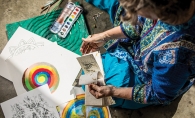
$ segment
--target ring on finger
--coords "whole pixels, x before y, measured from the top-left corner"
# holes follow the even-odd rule
[[[87,36],[90,38],[93,36],[91,35]]]

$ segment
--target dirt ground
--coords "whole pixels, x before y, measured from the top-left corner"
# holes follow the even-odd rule
[[[195,118],[195,84],[188,92],[181,97],[177,99],[172,103],[168,106],[152,106],[144,108],[137,110],[130,110],[118,108],[110,108],[110,111],[113,118],[185,118]],[[0,51],[3,49],[7,42],[6,29],[5,25],[9,23],[10,23],[23,20],[40,15],[41,7],[49,0],[0,0]],[[103,12],[103,15],[97,20],[102,21],[97,23],[98,28],[96,28],[95,33],[101,32],[111,28],[112,26],[108,14],[104,12],[85,2],[85,0],[72,0],[75,1],[79,1],[82,6],[83,6],[84,10],[83,14],[86,20],[89,31],[90,32],[92,32],[93,21],[92,16],[97,13],[99,12]],[[15,90],[13,86],[13,83],[1,77],[0,78],[0,103],[12,98],[16,96],[16,94]],[[0,118],[4,118],[4,116],[2,111],[0,108]],[[67,4],[67,0],[64,0],[61,6],[62,7],[66,2]]]

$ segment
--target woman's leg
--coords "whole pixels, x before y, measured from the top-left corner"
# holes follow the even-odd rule
[[[119,46],[118,45],[117,49],[110,50],[104,54],[102,56],[102,61],[104,69],[105,75],[105,80],[107,85],[112,85],[118,87],[132,87],[138,82],[137,79],[138,79],[137,77],[131,69],[131,65],[127,58],[129,55],[126,51],[126,50]],[[149,105],[140,104],[130,100],[126,100],[118,98],[112,98],[115,100],[116,104],[111,107],[118,107],[130,109],[136,109],[144,107]],[[140,82],[139,84],[141,84]]]

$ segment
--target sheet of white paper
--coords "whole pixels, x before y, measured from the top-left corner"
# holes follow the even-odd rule
[[[54,95],[54,102],[59,105],[60,104],[70,100],[74,98],[74,94],[71,95],[72,85],[76,77],[80,70],[80,66],[77,60],[75,59],[80,56],[72,52],[57,45],[51,44],[51,45],[40,48],[37,50],[32,51],[28,53],[25,53],[7,60],[7,64],[10,71],[11,75],[14,79],[13,80],[14,86],[18,95],[23,93],[29,90],[29,85],[32,89],[35,86],[44,84],[44,82],[50,83],[49,85],[51,89],[52,95],[53,97]],[[27,77],[23,78],[24,72]],[[43,67],[46,70],[42,70]],[[41,61],[41,66],[40,67],[40,63]],[[42,66],[43,63],[44,66]],[[49,70],[52,69],[51,71]]]
[[[52,98],[50,90],[47,84],[44,85],[33,90],[11,99],[2,103],[1,104],[2,109],[5,116],[5,118],[43,118],[45,117],[50,118],[60,118],[58,113],[56,107],[55,103],[53,102],[51,98]]]
[[[21,54],[27,52],[28,52],[40,47],[51,44],[52,42],[42,37],[38,36],[38,35],[27,30],[21,27],[18,27],[18,28],[13,35],[4,48],[1,53],[1,57],[5,60]],[[12,81],[11,77],[7,73],[6,71],[8,71],[6,65],[3,60],[1,63],[3,63],[3,66],[0,66],[0,70],[2,69],[5,71],[0,71],[0,75],[9,80]]]

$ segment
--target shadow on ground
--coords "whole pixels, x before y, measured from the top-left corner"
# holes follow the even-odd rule
[[[111,109],[111,113],[113,118],[172,118],[176,112],[178,107],[178,104],[181,99],[181,97],[179,97],[179,98],[172,102],[171,105],[167,106],[151,106],[136,110],[132,110],[117,108],[109,108]]]

